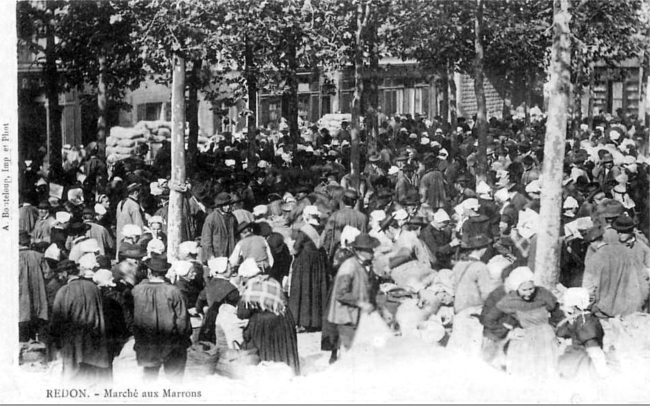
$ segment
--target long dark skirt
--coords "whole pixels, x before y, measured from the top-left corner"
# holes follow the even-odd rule
[[[328,281],[328,268],[327,257],[325,251],[321,249],[317,249],[313,244],[306,244],[304,248],[295,259],[291,281],[291,288],[289,300],[289,307],[292,313],[296,318],[296,324],[307,329],[320,330],[322,326],[323,315],[326,307],[329,284]]]
[[[245,348],[253,347],[258,349],[259,356],[262,361],[284,362],[291,367],[296,375],[300,375],[300,369],[297,340],[294,321],[289,309],[287,309],[284,315],[275,315],[274,313],[266,311],[254,311],[249,318],[249,322],[243,333],[244,343]]]

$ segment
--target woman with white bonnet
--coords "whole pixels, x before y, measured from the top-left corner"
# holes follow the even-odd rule
[[[120,301],[120,294],[115,290],[116,285],[113,280],[113,275],[111,271],[106,269],[98,269],[94,274],[92,279],[99,289],[102,297],[102,306],[103,310],[108,354],[111,361],[119,354],[130,335],[129,333]]]
[[[185,298],[188,309],[194,309],[202,287],[198,287],[196,283],[193,283],[197,276],[193,263],[185,260],[173,262],[167,275],[172,284],[179,288],[179,289]]]
[[[151,217],[148,221],[148,226],[144,226],[143,233],[139,240],[139,244],[144,248],[146,248],[149,241],[156,239],[162,241],[165,245],[167,242],[167,237],[164,231],[165,222],[162,217],[157,215]]]
[[[559,370],[562,377],[573,379],[592,379],[596,377],[604,377],[609,375],[609,369],[603,347],[604,330],[599,320],[589,309],[590,300],[587,288],[577,287],[567,289],[562,298],[562,307],[566,318],[559,323],[556,332],[557,336],[570,340],[570,344],[559,359]]]
[[[241,319],[246,319],[250,322],[244,330],[242,348],[257,348],[261,361],[283,362],[290,366],[296,375],[300,375],[300,370],[297,339],[295,324],[280,283],[266,275],[262,275],[254,260],[248,259],[243,262],[238,271],[239,275],[242,279],[242,296],[237,308],[237,316]]]
[[[215,330],[215,323],[219,323],[219,315],[223,316],[224,310],[231,316],[224,317],[238,325],[240,321],[236,316],[236,307],[240,298],[240,294],[236,286],[229,281],[232,273],[228,263],[228,257],[219,257],[208,260],[209,273],[205,287],[200,293],[196,304],[196,308],[198,312],[204,315],[203,322],[199,334],[199,341],[209,341],[230,348],[232,343],[232,339],[224,339],[222,343],[219,343],[219,335]],[[229,326],[221,326],[222,332],[229,331]]]
[[[322,245],[321,236],[323,228],[320,222],[320,212],[316,206],[308,205],[303,210],[303,217],[305,224],[298,230],[293,248],[295,257],[292,267],[289,301],[289,307],[299,329],[303,331],[318,331],[322,328],[323,313],[330,284],[329,264],[326,252]]]
[[[497,303],[496,308],[516,320],[516,325],[508,324],[504,326],[511,330],[508,334],[510,341],[507,353],[506,364],[506,369],[509,374],[541,380],[556,376],[559,350],[553,327],[559,323],[564,317],[556,298],[551,292],[541,286],[535,286],[533,272],[527,267],[519,267],[514,269],[506,279],[505,284],[506,295]]]

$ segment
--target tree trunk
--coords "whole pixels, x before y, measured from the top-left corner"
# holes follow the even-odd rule
[[[565,147],[567,115],[570,93],[570,69],[571,65],[570,34],[569,22],[571,18],[569,12],[569,0],[554,0],[554,36],[551,51],[549,90],[550,90],[548,116],[544,149],[544,162],[542,171],[543,185],[541,196],[540,225],[537,237],[537,248],[535,260],[535,274],[536,284],[551,289],[555,289],[559,279],[560,247],[560,236],[563,166]]]
[[[582,72],[583,68],[582,63],[579,63],[576,69],[576,76],[575,83],[573,89],[573,111],[571,125],[571,135],[574,136],[578,134],[580,129],[580,124],[582,120],[582,97],[584,93],[583,80]]]
[[[171,184],[175,186],[180,186],[185,184],[186,172],[184,136],[185,136],[186,109],[185,102],[185,84],[186,76],[185,62],[184,58],[178,55],[174,55],[173,59],[172,96],[172,137],[171,141],[172,157]],[[183,193],[172,187],[170,190],[168,213],[167,235],[168,245],[167,253],[170,261],[178,259],[178,248],[181,242],[181,237],[185,219],[182,212],[183,202]]]
[[[359,2],[356,14],[357,19],[356,44],[354,58],[354,66],[355,88],[351,109],[351,127],[350,170],[352,186],[359,192],[360,159],[359,148],[359,142],[361,106],[361,101],[364,93],[363,76],[363,57],[364,37],[363,33],[369,17],[369,5],[365,5]]]
[[[447,67],[446,67],[441,70],[440,80],[440,84],[439,88],[441,92],[440,103],[440,109],[439,114],[443,121],[443,123],[449,121],[449,79]]]
[[[589,129],[593,129],[594,98],[595,76],[595,71],[592,65],[590,70],[589,83],[589,89],[588,112],[588,123]]]
[[[195,60],[193,63],[191,77],[189,82],[188,95],[188,104],[187,109],[189,129],[187,155],[188,153],[188,163],[187,167],[188,171],[188,176],[192,177],[194,173],[197,161],[198,153],[198,147],[199,125],[198,115],[199,111],[198,91],[200,84],[200,76],[202,64],[202,60]]]
[[[294,144],[296,144],[300,138],[300,130],[298,122],[299,116],[298,89],[298,79],[297,74],[298,68],[296,36],[295,32],[289,32],[285,35],[288,39],[287,62],[288,70],[285,76],[286,85],[283,95],[283,103],[287,103],[286,112],[287,110],[287,119],[289,127],[289,134]]]
[[[257,149],[255,141],[256,123],[257,99],[257,84],[256,69],[253,57],[253,50],[252,45],[247,40],[245,52],[246,79],[248,99],[248,106],[247,127],[248,149],[247,170],[251,171],[256,167],[257,161],[256,153]]]
[[[455,131],[457,124],[457,91],[455,79],[455,73],[453,63],[447,60],[447,75],[448,93],[447,106],[449,113],[449,121],[451,130]]]
[[[368,154],[377,150],[377,142],[379,125],[378,118],[379,94],[379,55],[377,33],[377,21],[373,18],[370,22],[368,39],[370,42],[369,66],[370,72],[368,98],[368,105],[365,113],[366,133],[366,142]]]
[[[61,171],[62,159],[62,130],[61,126],[62,110],[59,104],[58,72],[56,63],[55,40],[54,28],[49,21],[46,30],[47,30],[45,54],[46,59],[43,71],[46,90],[47,104],[47,142],[49,165],[51,169],[55,169],[58,174]],[[53,17],[57,5],[53,2],[48,2],[47,6]]]
[[[503,85],[504,93],[502,109],[502,118],[505,119],[509,116],[512,104],[512,94],[511,90],[512,90],[511,84],[512,76],[510,72],[507,72],[505,75]]]
[[[524,108],[525,122],[526,126],[529,126],[531,123],[530,110],[532,102],[533,82],[533,75],[528,70],[526,73],[526,100]]]
[[[99,70],[98,83],[98,91],[97,96],[98,110],[97,133],[96,141],[98,150],[98,157],[102,158],[105,157],[105,148],[107,127],[106,112],[107,99],[106,86],[106,49],[98,57]]]
[[[477,8],[475,22],[475,49],[476,53],[475,60],[475,72],[474,85],[477,102],[477,119],[476,123],[478,142],[478,149],[477,153],[478,163],[476,175],[476,181],[486,181],[487,177],[487,158],[486,154],[487,140],[486,102],[484,88],[483,53],[484,55],[482,40],[483,0],[477,0]]]

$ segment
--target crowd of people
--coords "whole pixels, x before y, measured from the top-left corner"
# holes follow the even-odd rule
[[[360,320],[376,311],[395,334],[420,337],[431,344],[479,356],[497,369],[516,375],[575,377],[585,373],[606,376],[609,372],[607,348],[603,348],[606,320],[649,311],[650,249],[648,242],[649,153],[647,131],[633,117],[597,117],[592,128],[583,123],[569,133],[564,164],[559,284],[552,289],[536,285],[535,259],[537,235],[544,220],[539,217],[545,125],[543,116],[528,124],[517,119],[490,119],[487,140],[487,177],[477,182],[477,140],[473,120],[459,119],[457,129],[437,118],[380,115],[381,126],[374,140],[361,131],[361,170],[358,178],[350,173],[351,130],[346,122],[336,134],[314,125],[304,127],[298,138],[287,131],[259,130],[254,139],[257,160],[248,165],[250,143],[246,134],[239,138],[227,133],[215,136],[190,169],[191,177],[184,185],[171,182],[171,145],[165,144],[152,158],[145,147],[129,159],[100,158],[96,145],[65,149],[62,166],[45,168],[39,156],[20,164],[20,342],[44,341],[48,360],[62,359],[65,376],[72,378],[110,379],[112,363],[129,339],[134,339],[137,361],[147,379],[155,379],[162,366],[169,376],[182,377],[191,343],[208,340],[221,348],[257,349],[261,360],[285,363],[299,376],[298,333],[321,331],[322,351],[330,351],[332,363],[352,348]],[[166,252],[170,192],[182,193],[181,243],[176,254]],[[559,347],[558,337],[569,340],[570,346]]]

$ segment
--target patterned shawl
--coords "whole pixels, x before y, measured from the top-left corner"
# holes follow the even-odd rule
[[[280,283],[274,279],[266,275],[261,275],[248,281],[246,287],[242,296],[242,300],[246,307],[250,307],[264,311],[270,311],[277,315],[284,315],[286,309],[284,292]]]

